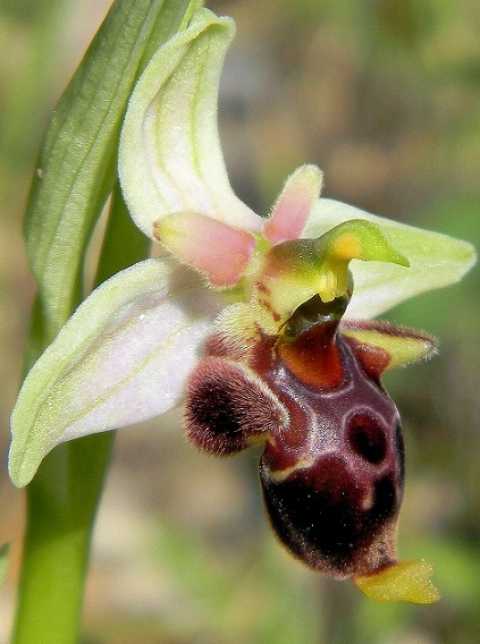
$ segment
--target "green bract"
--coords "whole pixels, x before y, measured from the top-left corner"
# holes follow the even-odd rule
[[[121,138],[119,169],[124,196],[134,221],[150,238],[159,219],[179,213],[181,222],[191,222],[173,252],[184,262],[208,275],[218,268],[242,251],[238,279],[242,285],[261,268],[263,254],[275,241],[300,237],[316,238],[346,220],[363,219],[378,225],[370,229],[384,235],[394,251],[384,259],[402,256],[401,266],[376,261],[365,263],[353,259],[351,266],[355,288],[349,311],[351,316],[372,317],[415,294],[456,282],[475,262],[475,253],[470,244],[371,215],[351,206],[325,199],[316,200],[322,175],[310,166],[303,166],[290,177],[267,225],[234,195],[229,183],[217,134],[216,109],[219,79],[225,53],[233,35],[233,22],[203,10],[197,13],[189,27],[160,48],[144,71],[130,99]],[[43,457],[58,443],[80,436],[128,425],[163,413],[181,401],[186,380],[199,355],[201,344],[226,300],[222,290],[207,289],[190,269],[153,258],[120,272],[91,294],[27,375],[12,416],[12,442],[9,467],[12,480],[18,487],[29,483]],[[51,280],[68,279],[77,272],[83,246],[76,234],[76,216],[60,220],[58,232],[53,218],[44,231],[39,221],[29,221],[30,242],[44,249],[35,261],[36,273],[48,270],[48,257],[61,253],[65,272]],[[65,194],[73,196],[72,185],[59,186],[58,209],[65,204]],[[106,159],[99,159],[98,176],[93,177],[101,191]],[[125,72],[117,64],[114,72],[122,83]],[[371,256],[369,247],[363,250],[366,258]],[[64,305],[61,297],[57,301],[60,311]],[[47,293],[49,280],[43,279]]]

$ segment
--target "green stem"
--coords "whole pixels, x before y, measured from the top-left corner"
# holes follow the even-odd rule
[[[77,440],[58,447],[45,459],[27,490],[27,519],[22,570],[19,591],[19,600],[13,639],[13,644],[73,644],[77,643],[85,580],[92,530],[113,445],[114,433],[109,432]],[[102,281],[123,268],[146,256],[148,249],[148,240],[135,228],[127,214],[117,185],[113,197],[111,211],[98,271],[97,282]],[[41,314],[36,306],[32,326],[30,360],[41,347]]]
[[[77,640],[91,531],[113,440],[113,433],[93,437],[57,448],[44,462],[27,492],[27,519],[22,574],[19,591],[19,601],[13,643],[18,644],[48,644],[52,642],[63,644],[74,644]],[[90,459],[88,476],[81,479],[75,478],[73,471],[78,469],[84,459]],[[80,481],[86,483],[81,492],[77,489]]]

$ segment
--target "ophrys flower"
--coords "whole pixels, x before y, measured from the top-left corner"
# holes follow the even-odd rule
[[[339,577],[353,576],[368,594],[386,600],[432,601],[436,595],[428,580],[429,567],[423,563],[396,563],[395,531],[403,484],[403,452],[398,413],[379,382],[384,370],[429,356],[435,345],[426,334],[365,321],[408,297],[458,280],[475,260],[470,244],[386,220],[334,201],[318,198],[322,173],[314,166],[302,166],[289,178],[268,220],[262,219],[239,200],[230,188],[215,126],[218,81],[226,49],[233,35],[233,23],[201,10],[187,30],[171,39],[154,57],[134,90],[123,129],[118,165],[124,194],[134,221],[147,235],[163,244],[172,257],[146,260],[116,275],[89,296],[31,370],[20,393],[12,418],[11,477],[18,486],[29,483],[43,457],[58,443],[87,434],[120,427],[156,416],[179,404],[187,391],[186,430],[196,444],[215,453],[232,452],[259,441],[266,443],[261,465],[262,484],[273,526],[286,545],[310,565]]]

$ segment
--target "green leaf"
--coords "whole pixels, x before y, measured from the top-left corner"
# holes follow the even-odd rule
[[[354,293],[345,316],[352,318],[371,318],[377,316],[401,302],[421,293],[453,284],[461,279],[464,275],[476,262],[476,252],[471,244],[448,236],[399,223],[392,220],[376,216],[349,205],[322,197],[315,205],[303,233],[304,237],[318,237],[342,222],[353,219],[363,219],[377,224],[396,251],[406,257],[410,264],[409,268],[390,264],[371,262],[367,264],[353,259],[350,266],[354,280]]]
[[[235,196],[230,186],[220,145],[217,127],[217,104],[219,80],[226,51],[234,35],[234,22],[228,18],[219,18],[206,9],[197,13],[186,31],[179,33],[158,50],[142,75],[131,97],[122,132],[119,156],[119,172],[124,197],[134,221],[149,237],[153,238],[153,225],[160,217],[177,212],[198,212],[242,228],[259,229],[262,220]]]
[[[119,130],[127,101],[137,77],[145,65],[152,50],[176,31],[187,9],[189,14],[199,3],[186,0],[117,0],[111,9],[53,114],[39,157],[29,200],[25,225],[27,252],[38,285],[44,338],[51,341],[79,299],[79,280],[85,250],[92,227],[113,185]]]
[[[57,444],[74,438],[121,427],[162,414],[177,405],[183,395],[186,380],[199,358],[198,348],[211,330],[212,321],[219,312],[222,300],[218,295],[204,288],[200,278],[183,267],[151,258],[125,269],[103,283],[84,301],[30,371],[23,384],[11,419],[12,439],[9,460],[10,477],[16,486],[23,486],[29,483],[44,456]]]

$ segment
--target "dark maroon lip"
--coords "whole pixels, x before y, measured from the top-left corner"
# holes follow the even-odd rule
[[[244,353],[226,338],[214,336],[207,342],[207,354],[190,379],[185,418],[188,437],[202,450],[219,455],[234,453],[258,441],[265,444],[259,470],[265,505],[273,531],[291,553],[310,567],[338,578],[368,574],[396,561],[396,525],[403,494],[404,450],[399,414],[394,403],[380,382],[381,371],[391,358],[339,332],[340,314],[328,317],[314,302],[313,308],[306,308],[290,330],[290,337],[259,335],[256,344]],[[342,302],[335,305],[340,312]]]

